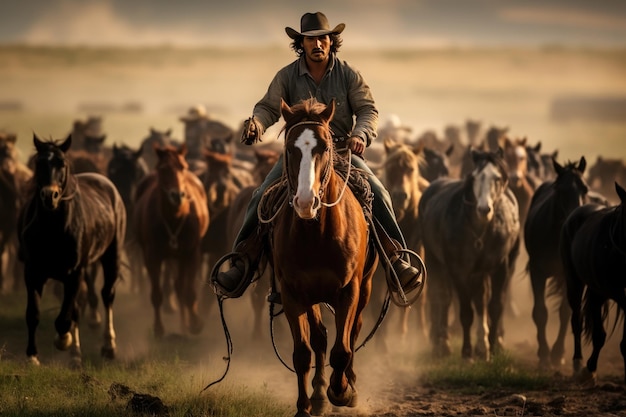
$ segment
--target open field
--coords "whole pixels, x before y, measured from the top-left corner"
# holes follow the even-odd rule
[[[67,355],[52,348],[53,322],[59,306],[51,291],[45,290],[39,337],[43,368],[34,370],[25,364],[24,292],[0,295],[0,416],[89,415],[111,416],[127,413],[128,398],[114,398],[107,392],[114,382],[163,399],[173,416],[292,416],[295,410],[295,377],[279,363],[272,349],[266,317],[262,339],[251,338],[252,311],[248,297],[226,301],[226,319],[231,329],[235,351],[227,379],[200,395],[200,389],[224,373],[226,347],[216,306],[203,305],[208,324],[201,336],[189,339],[178,336],[178,315],[166,316],[166,338],[157,344],[151,333],[152,315],[148,294],[131,294],[123,282],[115,304],[119,357],[113,365],[100,360],[100,330],[81,329],[85,368],[81,373],[66,369]],[[202,102],[213,116],[235,127],[249,114],[276,71],[294,57],[286,46],[251,50],[187,49],[52,49],[0,46],[0,128],[16,132],[23,158],[31,152],[33,131],[42,137],[61,138],[68,134],[75,119],[102,114],[108,143],[138,145],[150,128],[171,129],[181,139],[183,123],[178,120],[192,106]],[[358,67],[372,87],[383,122],[394,113],[417,134],[431,128],[441,135],[446,124],[463,125],[467,118],[481,120],[485,128],[492,124],[510,127],[511,136],[527,136],[531,143],[542,142],[544,151],[559,150],[559,160],[578,160],[583,154],[591,164],[598,155],[626,158],[626,120],[583,117],[567,121],[555,120],[551,114],[552,102],[565,98],[601,100],[626,97],[626,50],[527,49],[351,51],[348,44],[340,55]],[[414,325],[407,341],[398,340],[393,313],[383,325],[385,329],[356,356],[361,404],[356,410],[334,415],[408,417],[427,415],[626,415],[622,360],[618,348],[620,330],[609,339],[600,359],[600,388],[582,391],[570,382],[571,364],[566,362],[560,370],[536,370],[536,345],[528,280],[522,255],[512,284],[519,314],[505,317],[507,354],[493,365],[460,363],[456,359],[440,362],[431,360],[429,346]],[[277,341],[281,354],[290,363],[290,340],[281,317],[277,324]],[[387,333],[389,350],[382,350],[377,338]],[[458,338],[452,343],[455,356],[461,355]],[[203,287],[203,298],[212,299],[208,288]],[[365,323],[363,334],[370,331],[372,323]],[[549,320],[554,331],[554,313]]]
[[[33,130],[42,136],[60,138],[69,132],[73,120],[91,114],[102,114],[109,141],[134,145],[145,137],[150,126],[160,129],[172,128],[178,138],[182,138],[182,123],[177,119],[193,105],[203,103],[214,117],[234,127],[249,115],[255,102],[261,97],[275,72],[295,57],[286,47],[246,50],[192,49],[47,49],[12,47],[0,47],[0,129],[16,130],[22,149],[29,150]],[[554,100],[570,97],[597,99],[626,98],[626,50],[527,49],[352,51],[346,46],[340,55],[361,70],[372,89],[379,106],[382,125],[391,114],[396,114],[418,134],[428,129],[442,133],[447,124],[461,125],[469,118],[480,120],[485,128],[491,125],[509,126],[512,136],[527,136],[531,144],[541,140],[546,151],[558,149],[563,159],[579,160],[581,154],[593,161],[598,154],[625,157],[626,120],[591,120],[583,118],[556,122],[551,116],[551,106]]]

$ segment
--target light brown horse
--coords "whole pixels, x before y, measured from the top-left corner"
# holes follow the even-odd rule
[[[285,121],[284,178],[287,184],[287,202],[273,216],[271,238],[272,265],[280,286],[284,311],[292,332],[294,346],[293,359],[298,385],[297,416],[319,415],[328,404],[327,399],[336,406],[355,406],[357,398],[355,385],[356,377],[353,366],[356,343],[362,324],[362,311],[369,301],[371,290],[371,279],[378,260],[376,252],[368,243],[368,224],[360,204],[342,177],[332,168],[339,157],[335,151],[329,127],[336,105],[334,99],[327,107],[312,98],[290,107],[281,100],[281,112]],[[335,313],[336,338],[330,353],[331,376],[328,383],[325,373],[327,341],[326,328],[322,322],[321,302],[331,306]],[[308,396],[309,375],[313,355],[315,366],[312,397]]]
[[[420,176],[420,165],[425,163],[423,154],[424,144],[411,146],[386,139],[384,143],[386,156],[383,166],[383,181],[390,194],[396,218],[406,240],[407,247],[417,253],[423,254],[422,245],[417,225],[419,211],[418,208],[422,193],[430,183]],[[426,339],[426,325],[423,300],[419,302],[414,308],[417,312],[419,329]],[[403,338],[407,336],[408,332],[409,308],[403,308],[400,332]],[[379,281],[384,282],[384,278]]]
[[[201,241],[208,228],[209,222],[206,193],[201,182],[189,169],[185,157],[187,147],[183,144],[180,148],[155,146],[155,151],[158,158],[156,169],[145,178],[138,188],[133,214],[138,242],[142,249],[144,261],[151,283],[151,299],[154,310],[154,332],[156,337],[162,337],[164,332],[160,308],[163,298],[161,287],[161,272],[164,261],[173,259],[177,275],[174,279],[175,291],[180,308],[182,333],[198,334],[203,326],[203,320],[199,317],[196,289],[202,260]]]
[[[528,157],[526,148],[527,142],[526,138],[511,139],[506,136],[503,141],[504,159],[507,166],[509,181],[508,186],[514,194],[518,202],[520,226],[524,226],[527,217],[532,197],[536,187],[529,177]]]

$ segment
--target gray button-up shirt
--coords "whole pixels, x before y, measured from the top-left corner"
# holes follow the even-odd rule
[[[361,137],[368,147],[376,137],[378,118],[378,111],[369,87],[358,70],[349,65],[346,61],[339,60],[334,52],[330,56],[330,64],[319,86],[315,83],[307,68],[304,55],[278,71],[264,96],[254,107],[253,114],[265,129],[280,120],[280,99],[283,98],[288,105],[292,106],[303,100],[314,97],[320,102],[327,104],[335,97],[336,103],[336,109],[333,119],[330,124],[334,136],[344,140],[352,136]]]

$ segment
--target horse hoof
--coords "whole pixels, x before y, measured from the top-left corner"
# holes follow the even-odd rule
[[[574,360],[573,361],[573,367],[574,373],[579,373],[582,368],[582,359],[576,359]]]
[[[200,318],[198,317],[194,317],[196,318],[192,318],[191,323],[189,326],[189,332],[193,335],[197,335],[201,333],[203,329],[204,325],[204,321]]]
[[[57,334],[54,339],[54,344],[57,349],[63,351],[67,350],[70,346],[73,340],[71,333],[68,332],[61,336]]]
[[[312,407],[311,415],[316,416],[321,416],[331,411],[332,407],[330,402],[326,399],[310,399]]]
[[[28,359],[28,363],[34,366],[39,366],[41,365],[39,360],[38,360],[37,356],[29,356]]]
[[[114,360],[116,356],[116,352],[115,348],[109,347],[102,347],[101,350],[101,356],[105,359],[110,360]]]
[[[69,367],[74,370],[78,370],[82,369],[82,360],[80,356],[75,356],[77,357],[72,357],[69,364]]]
[[[597,376],[596,372],[591,372],[587,367],[583,367],[579,372],[577,372],[574,376],[575,381],[583,388],[594,388],[597,384]]]
[[[340,407],[356,407],[356,392],[351,385],[348,385],[345,391],[340,395],[336,395],[330,386],[329,386],[327,390],[327,394],[328,398],[333,405]]]

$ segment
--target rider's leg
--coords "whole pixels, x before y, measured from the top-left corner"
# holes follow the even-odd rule
[[[234,256],[231,263],[231,267],[228,271],[221,272],[212,278],[215,291],[219,294],[234,298],[241,296],[253,279],[262,254],[262,237],[259,232],[257,209],[262,196],[269,186],[282,176],[282,155],[276,163],[263,182],[254,192],[248,206],[242,226],[235,241],[233,251],[243,256]],[[248,265],[247,269],[244,259],[247,259]]]
[[[391,264],[404,290],[409,291],[418,287],[422,281],[422,277],[421,270],[411,265],[409,256],[403,256],[399,250],[407,249],[405,240],[395,217],[391,200],[389,193],[380,181],[373,173],[362,158],[356,156],[352,156],[352,165],[369,173],[368,180],[371,187],[374,197],[372,204],[372,210],[377,234],[380,242],[379,251],[383,251],[385,256],[391,260]]]

